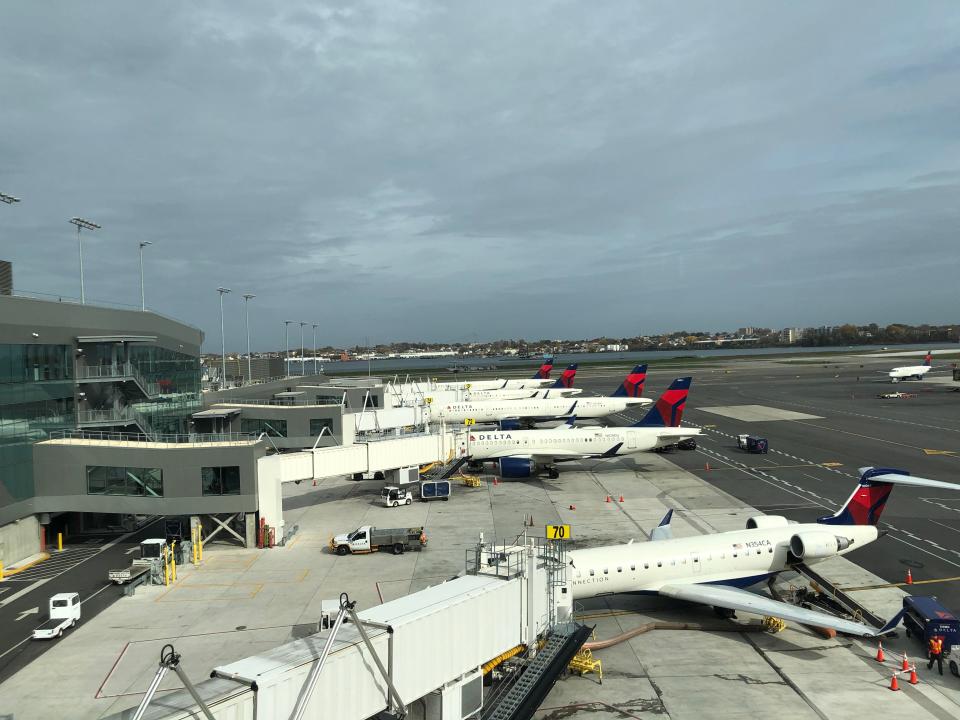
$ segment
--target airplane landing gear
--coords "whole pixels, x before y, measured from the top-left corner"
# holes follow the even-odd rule
[[[559,477],[559,473],[558,469],[552,466],[546,466],[545,470],[548,479],[556,479]]]

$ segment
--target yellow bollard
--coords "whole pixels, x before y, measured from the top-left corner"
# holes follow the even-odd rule
[[[2,581],[4,577],[3,564],[4,563],[0,562],[0,581]]]
[[[199,554],[199,559],[201,563],[203,559],[203,546],[202,529],[201,525],[197,530],[198,534]]]
[[[192,559],[194,565],[196,566],[198,563],[198,539],[199,533],[197,528],[191,528]]]
[[[169,587],[169,567],[167,555],[167,549],[164,545],[163,552],[164,576],[164,585]]]
[[[63,549],[63,537],[62,532],[58,532],[57,538],[58,550],[58,551],[62,551]]]
[[[171,553],[172,579],[175,583],[177,578],[176,569],[175,548],[176,542],[174,541],[171,547]]]

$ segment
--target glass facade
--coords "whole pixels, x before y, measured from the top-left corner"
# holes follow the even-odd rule
[[[50,431],[75,427],[73,364],[73,349],[67,345],[33,344],[1,344],[0,349],[0,481],[13,502],[30,498],[34,495],[32,443],[48,438]]]
[[[241,493],[240,482],[240,473],[239,466],[219,466],[215,467],[201,467],[202,491],[203,496],[216,495],[237,495]]]
[[[143,497],[163,497],[162,469],[152,468],[104,466],[86,466],[87,484],[87,493],[97,495],[119,495]]]
[[[258,435],[264,433],[272,437],[287,437],[287,420],[278,419],[241,418],[241,432],[254,434]]]

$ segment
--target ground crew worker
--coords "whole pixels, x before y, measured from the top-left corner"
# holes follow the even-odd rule
[[[938,665],[939,674],[943,676],[943,638],[940,636],[931,636],[928,642],[928,648],[929,656],[928,669],[932,669],[935,660]]]

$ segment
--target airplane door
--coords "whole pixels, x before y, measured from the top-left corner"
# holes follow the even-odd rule
[[[690,557],[691,569],[693,574],[699,574],[701,571],[701,567],[702,565],[700,553],[696,552],[690,553]]]
[[[627,445],[628,449],[636,449],[637,445],[637,441],[636,432],[632,431],[627,431]]]

